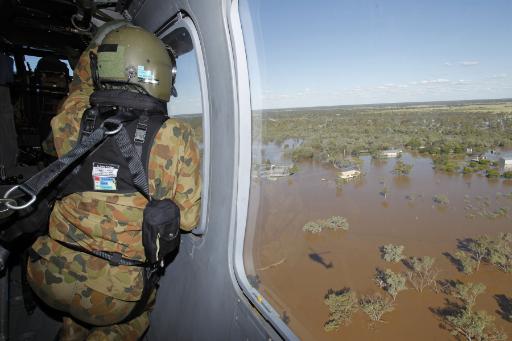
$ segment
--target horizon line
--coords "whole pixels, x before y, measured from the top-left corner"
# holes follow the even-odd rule
[[[431,104],[435,103],[439,104],[446,103],[469,102],[490,101],[512,101],[512,97],[507,97],[505,98],[486,98],[476,99],[454,100],[446,100],[424,101],[417,101],[395,102],[381,102],[375,103],[353,104],[326,105],[315,106],[295,107],[289,107],[267,108],[251,109],[254,110],[282,110],[305,109],[324,109],[324,110],[332,108],[348,107],[367,106],[399,105],[410,105]]]

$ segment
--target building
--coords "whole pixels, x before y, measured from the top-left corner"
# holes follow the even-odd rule
[[[471,160],[472,161],[476,162],[480,162],[481,160],[485,160],[488,158],[483,154],[474,154],[470,156]]]
[[[361,171],[355,167],[348,167],[350,168],[345,168],[345,169],[337,173],[338,178],[342,179],[343,180],[349,180],[360,176],[361,175]]]
[[[263,165],[260,169],[260,177],[267,178],[271,179],[272,178],[282,177],[291,175],[291,171],[289,170],[294,166],[292,165],[276,165],[273,164],[269,165]]]
[[[499,167],[504,171],[512,171],[512,155],[507,155],[509,156],[504,156],[499,159]]]
[[[402,150],[398,149],[392,149],[388,150],[385,150],[380,152],[380,156],[386,158],[395,158],[400,156],[402,152]]]

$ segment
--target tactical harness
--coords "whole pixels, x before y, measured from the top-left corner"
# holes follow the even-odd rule
[[[124,258],[120,253],[86,249],[77,244],[58,241],[62,245],[70,249],[92,255],[107,260],[112,266],[123,265],[143,267],[144,286],[141,297],[127,317],[122,321],[129,321],[143,312],[153,290],[156,286],[163,270],[165,257],[177,250],[179,243],[180,212],[178,206],[170,199],[158,200],[150,196],[147,174],[152,143],[158,131],[167,118],[165,104],[149,96],[121,90],[101,90],[93,93],[90,98],[91,108],[84,112],[80,127],[80,133],[77,143],[73,149],[22,184],[15,186],[5,193],[4,198],[9,198],[16,188],[32,197],[28,202],[21,206],[6,205],[19,211],[16,223],[2,232],[0,238],[5,241],[11,241],[25,233],[40,235],[47,233],[48,220],[54,201],[73,193],[92,191],[116,194],[139,192],[147,198],[148,202],[143,212],[142,239],[146,261]],[[48,187],[58,179],[59,185],[53,188]]]

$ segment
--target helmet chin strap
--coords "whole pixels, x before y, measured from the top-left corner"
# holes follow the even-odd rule
[[[97,55],[92,51],[90,51],[89,54],[90,62],[91,74],[92,82],[93,80],[93,85],[95,89],[99,89],[101,88],[101,84],[98,72],[98,64]]]

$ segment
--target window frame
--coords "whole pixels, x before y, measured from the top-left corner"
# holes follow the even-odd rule
[[[236,193],[235,227],[234,236],[231,234],[232,246],[232,265],[236,279],[241,290],[259,312],[273,327],[282,337],[288,340],[300,340],[282,319],[279,314],[257,289],[253,287],[250,283],[245,270],[244,257],[245,240],[248,216],[252,160],[252,112],[249,70],[245,46],[249,44],[255,45],[254,39],[248,42],[244,38],[242,27],[239,4],[239,0],[232,0],[229,16],[230,33],[236,77],[234,81],[237,92],[235,105],[238,109],[237,121],[236,123],[238,140],[236,146],[237,152],[235,165],[239,168],[235,172],[237,176],[235,189]]]
[[[193,49],[191,52],[195,53],[197,72],[199,80],[201,96],[202,113],[203,143],[202,174],[201,175],[202,180],[201,205],[201,215],[199,225],[191,231],[194,235],[199,236],[206,234],[207,230],[207,212],[209,196],[210,160],[210,106],[208,94],[206,70],[204,62],[203,51],[201,42],[195,26],[192,20],[180,11],[169,27],[158,33],[158,37],[163,40],[167,35],[179,28],[185,28],[189,34],[192,41]],[[180,115],[176,115],[178,118]]]

